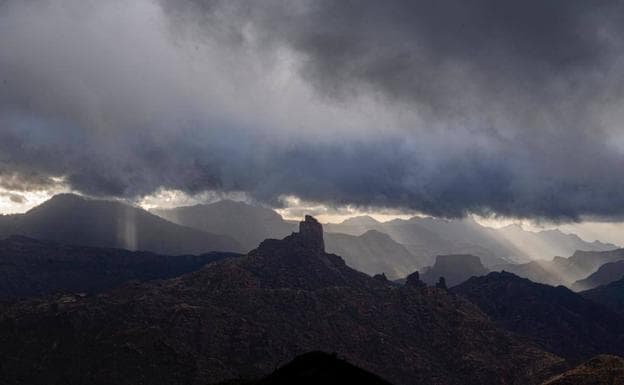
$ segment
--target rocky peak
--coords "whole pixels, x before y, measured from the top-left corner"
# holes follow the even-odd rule
[[[323,229],[321,224],[313,217],[309,215],[306,215],[304,221],[300,222],[299,227],[299,233],[298,237],[306,248],[316,249],[324,252],[325,248],[324,249]]]
[[[406,279],[405,284],[406,286],[415,287],[426,287],[426,285],[420,278],[419,272],[415,271],[407,276]]]

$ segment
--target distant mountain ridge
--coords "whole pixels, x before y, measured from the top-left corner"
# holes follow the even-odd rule
[[[325,244],[328,252],[337,254],[344,258],[347,264],[351,267],[371,275],[383,273],[391,280],[403,278],[416,270],[423,269],[425,261],[414,256],[402,245],[393,240],[389,235],[375,230],[370,230],[361,235],[356,236],[338,233],[325,233]]]
[[[605,251],[615,249],[615,245],[599,242],[586,242],[574,234],[569,235],[557,230],[548,230],[537,232],[527,231],[516,225],[496,229],[483,226],[470,218],[458,220],[449,220],[425,217],[426,218],[397,219],[387,222],[379,222],[370,217],[355,217],[338,224],[326,224],[326,231],[358,235],[367,230],[372,229],[386,233],[398,242],[406,246],[412,254],[430,257],[429,264],[433,264],[435,256],[451,254],[470,254],[479,256],[486,267],[491,267],[499,264],[527,262],[536,259],[547,259],[556,256],[569,256],[578,250],[595,251]]]
[[[511,264],[496,266],[493,270],[501,271],[504,270],[529,279],[533,281],[555,286],[561,285],[582,290],[581,284],[575,283],[586,278],[597,271],[600,267],[608,263],[624,260],[624,249],[616,249],[612,250],[599,252],[583,251],[577,251],[571,256],[567,258],[561,257],[556,257],[549,261],[547,260],[533,261],[528,263],[515,265]]]
[[[277,213],[271,209],[230,200],[223,200],[210,204],[200,204],[192,206],[186,206],[169,209],[153,209],[151,212],[174,223],[217,234],[225,234],[237,240],[247,252],[255,248],[264,240],[271,238],[282,238],[296,230],[297,224],[285,220]]]
[[[564,234],[556,229],[535,233],[523,230],[517,226],[510,226],[500,229],[484,227],[472,219],[454,220],[415,217],[408,220],[397,219],[387,222],[380,222],[369,216],[348,218],[341,223],[324,225],[327,235],[327,249],[343,256],[350,265],[370,274],[384,273],[391,278],[433,265],[438,255],[467,254],[478,256],[485,267],[491,269],[497,266],[552,257],[559,255],[568,256],[579,250],[611,250],[616,246],[597,242],[586,242],[575,235]],[[209,204],[151,211],[175,223],[204,230],[226,234],[234,238],[247,249],[254,249],[264,238],[282,238],[294,230],[297,225],[285,220],[272,209],[254,206],[243,202],[226,201]],[[377,235],[378,245],[371,242],[372,234],[386,234],[389,240]],[[533,253],[527,253],[524,248],[529,246]]]
[[[572,286],[572,289],[576,291],[582,291],[592,289],[602,285],[605,285],[618,280],[624,278],[624,255],[623,259],[613,262],[606,263],[598,268],[597,270],[586,278],[575,282]]]
[[[186,254],[200,254],[212,251],[228,251],[237,252],[242,251],[242,246],[232,238],[226,235],[218,235],[175,224],[139,208],[115,201],[91,199],[71,194],[60,194],[23,214],[19,214],[0,216],[0,238],[5,238],[11,235],[21,235],[37,239],[54,241],[67,244],[149,251],[165,255]]]

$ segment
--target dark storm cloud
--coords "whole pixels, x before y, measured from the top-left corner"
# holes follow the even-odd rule
[[[624,211],[622,103],[624,6],[621,1],[450,1],[285,1],[113,0],[106,2],[63,0],[63,6],[44,0],[27,2],[7,1],[0,3],[0,166],[19,175],[64,176],[74,188],[89,194],[133,197],[151,193],[162,186],[197,193],[205,190],[244,191],[262,201],[277,205],[282,194],[334,205],[353,204],[365,207],[399,207],[441,216],[460,216],[470,212],[535,218],[576,219],[582,216],[621,217]]]

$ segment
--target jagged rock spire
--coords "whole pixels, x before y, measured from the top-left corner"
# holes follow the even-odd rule
[[[407,276],[406,279],[405,285],[407,286],[414,287],[426,287],[426,285],[420,278],[419,273],[420,272],[416,271]]]
[[[324,247],[323,230],[322,225],[313,217],[307,214],[304,221],[300,222],[299,227],[299,236],[305,246],[311,248],[318,249],[324,251]]]

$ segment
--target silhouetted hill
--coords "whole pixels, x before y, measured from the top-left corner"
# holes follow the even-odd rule
[[[581,296],[562,286],[556,287],[535,283],[527,279],[518,277],[510,273],[491,273],[486,276],[472,278],[450,290],[474,303],[492,319],[504,328],[528,337],[545,349],[573,361],[584,360],[601,353],[624,354],[624,319],[612,311]]]
[[[584,279],[576,281],[571,288],[576,291],[582,291],[587,290],[616,281],[624,277],[624,259],[616,262],[607,263],[603,265],[595,272]]]
[[[235,254],[215,252],[201,255],[164,256],[147,252],[132,252],[121,249],[100,248],[79,246],[69,246],[47,241],[40,241],[21,236],[12,236],[4,240],[0,240],[0,298],[9,298],[45,295],[59,290],[83,293],[94,293],[113,287],[130,280],[147,280],[173,277],[196,270],[206,264],[223,258],[235,256]]]
[[[353,365],[344,360],[340,359],[333,355],[321,352],[310,352],[297,357],[289,363],[281,367],[265,378],[253,384],[258,385],[317,385],[321,384],[326,385],[344,385],[348,384],[369,385],[390,385],[390,383],[375,375]]]
[[[605,285],[579,293],[584,297],[593,301],[604,305],[612,310],[621,314],[624,316],[624,276],[623,278]]]
[[[604,264],[620,260],[624,260],[624,249],[617,249],[615,250],[599,252],[577,251],[571,256],[567,258],[561,257],[556,257],[549,261],[544,260],[534,261],[528,263],[515,265],[511,264],[498,266],[492,269],[499,271],[504,270],[536,282],[552,285],[564,285],[571,288],[575,282],[585,278],[596,271]]]
[[[471,255],[444,255],[436,257],[436,263],[422,274],[422,280],[426,283],[431,285],[437,283],[440,277],[444,277],[448,286],[454,286],[474,276],[482,276],[489,272],[482,264],[479,257]]]
[[[624,385],[624,359],[618,356],[600,355],[582,364],[577,367],[555,377],[543,383],[542,385]]]
[[[371,275],[383,273],[390,279],[402,278],[414,271],[421,269],[424,265],[424,261],[413,255],[402,245],[393,240],[389,235],[374,230],[370,230],[359,236],[335,233],[325,233],[325,242],[327,251],[343,257],[348,265],[355,269]]]
[[[182,225],[217,234],[226,234],[237,240],[247,252],[255,248],[265,239],[272,238],[282,238],[289,234],[296,229],[296,223],[286,221],[278,214],[274,210],[229,200],[223,200],[212,204],[189,206],[170,209],[154,209],[152,212],[172,222]]]
[[[0,313],[0,376],[6,384],[40,384],[61,383],[84,384],[195,384],[216,383],[231,379],[260,378],[272,372],[278,365],[306,352],[321,351],[335,352],[357,366],[399,385],[407,384],[458,385],[537,384],[560,369],[562,360],[497,327],[474,305],[446,291],[414,284],[397,286],[350,269],[339,256],[325,253],[321,225],[310,217],[300,224],[300,231],[280,240],[266,240],[248,256],[211,263],[199,271],[174,279],[127,285],[102,295],[86,298],[65,295],[46,299],[23,301],[5,306]]]
[[[139,208],[118,202],[90,199],[70,194],[60,194],[23,214],[0,216],[0,238],[5,238],[11,235],[21,235],[38,239],[54,241],[67,244],[149,251],[167,255],[184,254],[199,254],[211,251],[241,251],[241,246],[233,239],[227,236],[217,235],[178,225],[168,221]]]

